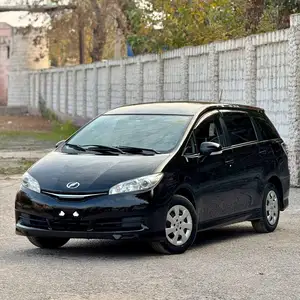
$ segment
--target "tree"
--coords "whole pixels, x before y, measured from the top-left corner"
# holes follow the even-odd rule
[[[205,44],[215,41],[237,38],[252,34],[285,28],[289,27],[289,14],[300,11],[300,0],[207,0],[203,1],[189,0],[143,0],[70,0],[70,4],[76,6],[76,10],[60,12],[56,11],[50,11],[51,25],[48,31],[51,58],[58,65],[64,65],[70,61],[87,63],[112,58],[114,45],[116,41],[116,30],[122,34],[122,44],[129,43],[132,47],[135,54],[156,53],[168,49]],[[61,5],[63,0],[53,0],[54,5]],[[37,4],[43,0],[37,0]]]
[[[79,48],[79,55],[80,53],[79,61],[80,63],[100,61],[102,60],[104,48],[107,37],[107,24],[109,16],[109,11],[111,8],[111,1],[107,0],[71,0],[77,7],[77,9],[70,13],[62,15],[60,14],[53,14],[51,17],[51,22],[52,26],[49,30],[49,36],[55,37],[52,42],[56,41],[56,46],[63,55],[67,48],[69,52],[72,46],[77,45]],[[78,57],[78,55],[74,54],[74,50],[72,57]]]
[[[71,13],[63,15],[52,15],[52,26],[49,32],[49,36],[53,37],[51,45],[52,51],[56,56],[60,52],[62,57],[65,57],[65,52],[70,51],[71,45],[79,45],[75,39],[80,40],[78,37],[82,31],[84,36],[85,56],[85,62],[91,62],[100,61],[104,58],[113,58],[112,49],[116,41],[116,30],[120,29],[125,41],[130,40],[132,36],[138,32],[140,34],[145,24],[143,22],[143,12],[139,7],[135,0],[73,0],[73,2],[78,8]],[[72,57],[77,57],[73,50],[72,51]],[[75,34],[73,36],[69,35],[71,31]],[[66,63],[64,58],[63,63]]]
[[[290,15],[295,13],[299,13],[300,11],[300,1],[298,0],[266,0],[265,3],[265,9],[269,14],[271,16],[270,21],[271,22],[275,25],[276,29],[284,29],[289,27],[290,23]]]
[[[216,0],[204,1],[176,0],[170,1],[152,0],[142,11],[132,10],[127,14],[131,25],[131,29],[127,35],[128,39],[138,51],[139,53],[150,52],[157,52],[166,49],[171,49],[189,46],[199,45],[217,40],[222,40],[244,35],[245,33],[244,26],[239,24],[244,24],[244,18],[242,10],[238,6],[234,6],[230,0]]]
[[[56,60],[58,65],[65,64],[70,58],[80,63],[100,61],[103,59],[107,37],[112,29],[112,25],[115,21],[115,11],[117,11],[116,0],[70,0],[70,5],[76,6],[76,10],[63,12],[51,11],[49,14],[51,21],[48,31],[48,35],[50,43],[50,55],[53,61]],[[39,7],[44,0],[36,0],[31,7]],[[53,0],[54,5],[61,5],[62,0]]]

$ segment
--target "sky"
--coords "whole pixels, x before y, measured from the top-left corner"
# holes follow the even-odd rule
[[[40,26],[44,24],[48,19],[46,14],[37,14],[29,16],[27,12],[3,12],[5,13],[0,13],[0,22],[4,22],[14,27],[25,27],[31,24],[34,26]],[[21,4],[27,1],[17,0],[0,0],[0,6]],[[28,0],[29,3],[34,1]],[[47,4],[47,0],[45,0],[46,5]]]

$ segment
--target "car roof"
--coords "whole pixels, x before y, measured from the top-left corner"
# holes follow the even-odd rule
[[[154,114],[177,115],[197,115],[206,110],[219,109],[221,108],[230,109],[247,110],[264,111],[260,108],[255,107],[237,104],[214,103],[212,102],[186,101],[173,101],[167,102],[154,102],[139,104],[128,105],[116,108],[109,111],[104,114]]]

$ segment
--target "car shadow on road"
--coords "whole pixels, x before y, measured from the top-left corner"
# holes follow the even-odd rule
[[[160,256],[151,249],[148,243],[134,240],[120,241],[92,240],[88,241],[84,240],[72,240],[67,244],[58,250],[50,250],[34,248],[18,251],[29,256],[41,257],[46,256],[51,256],[61,258],[69,259],[81,257],[93,257],[98,258],[101,256],[107,258],[123,258],[138,259],[142,257]],[[198,248],[200,252],[202,247],[211,247],[215,244],[223,243],[230,240],[246,238],[255,234],[251,226],[232,226],[220,228],[199,233],[193,246],[192,249]]]
[[[198,234],[194,244],[193,247],[199,248],[208,247],[214,244],[217,244],[229,241],[230,240],[236,240],[249,237],[256,234],[251,225],[244,225],[244,223],[241,227],[241,225],[233,225],[226,227],[208,230],[209,231],[199,232]]]

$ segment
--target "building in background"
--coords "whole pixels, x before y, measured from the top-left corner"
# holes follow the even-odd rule
[[[15,71],[20,72],[31,69],[31,70],[44,69],[49,68],[49,55],[47,39],[45,33],[42,28],[28,27],[13,27],[5,23],[0,23],[0,106],[7,105],[8,93],[8,89],[9,71]]]
[[[0,23],[0,105],[6,105],[7,103],[8,87],[8,76],[9,66],[11,51],[12,29],[12,27],[5,23]]]

